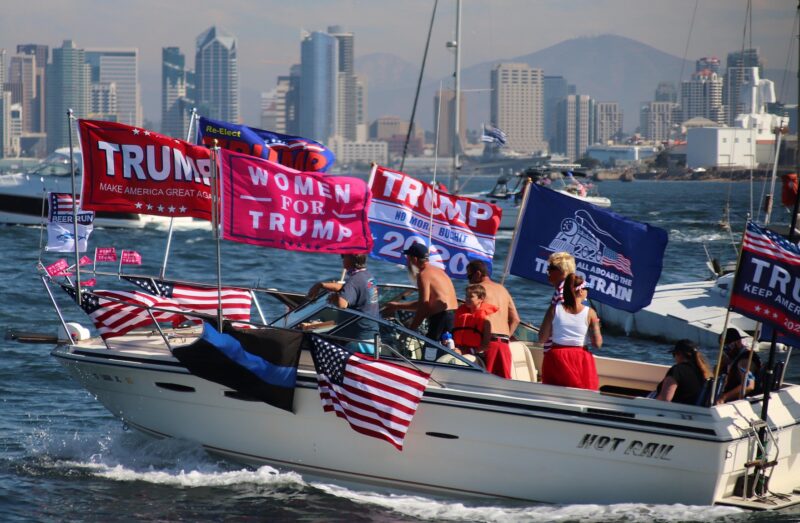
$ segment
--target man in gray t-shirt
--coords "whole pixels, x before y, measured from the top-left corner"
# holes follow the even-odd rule
[[[374,278],[366,267],[366,254],[353,255],[345,254],[342,258],[342,263],[347,275],[344,283],[335,281],[319,282],[312,286],[308,293],[309,298],[315,297],[322,288],[333,293],[329,299],[330,303],[341,308],[353,309],[370,315],[379,318],[379,299],[377,285]],[[377,332],[376,322],[365,319],[356,322],[357,328],[349,336],[356,340],[372,340]]]

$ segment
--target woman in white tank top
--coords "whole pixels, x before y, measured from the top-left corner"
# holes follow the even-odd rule
[[[549,309],[539,332],[540,341],[552,339],[552,349],[545,351],[542,368],[542,383],[595,390],[600,387],[593,355],[587,349],[587,337],[591,340],[591,344],[598,349],[602,346],[602,336],[600,330],[599,319],[595,311],[582,303],[586,299],[587,291],[583,278],[575,274],[569,274],[564,282],[563,303],[557,304]]]

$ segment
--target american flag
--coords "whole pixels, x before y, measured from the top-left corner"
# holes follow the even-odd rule
[[[601,260],[601,265],[612,267],[630,276],[633,276],[630,259],[621,254],[606,248],[604,247]]]
[[[172,299],[184,309],[213,316],[217,314],[218,304],[218,289],[214,287],[201,287],[150,278],[127,276],[123,276],[124,279],[140,287],[149,293],[154,295]],[[250,321],[252,296],[247,290],[229,287],[222,287],[222,311],[225,318],[234,321]]]
[[[51,192],[50,195],[51,199],[49,204],[50,206],[50,211],[51,215],[56,214],[71,214],[73,211],[73,199],[71,194],[67,193],[59,193]],[[80,202],[79,198],[77,202]]]
[[[489,143],[495,143],[501,146],[505,146],[507,142],[507,136],[505,132],[498,128],[494,126],[488,125],[490,126],[484,125],[483,128],[483,132],[481,137],[481,141]]]
[[[319,391],[324,412],[334,412],[349,423],[352,429],[366,435],[386,440],[401,451],[405,436],[429,380],[429,374],[352,352],[312,334],[313,346],[312,354],[318,378]]]
[[[764,255],[771,259],[786,262],[795,265],[800,265],[800,246],[792,243],[783,237],[768,229],[762,228],[752,222],[748,222],[743,240],[743,249]]]
[[[145,307],[156,307],[170,309],[175,312],[158,311],[152,310],[153,315],[158,322],[170,322],[176,325],[188,319],[180,311],[180,307],[174,301],[137,292],[114,291],[108,290],[97,290],[90,292],[82,290],[81,307],[89,316],[103,339],[121,336],[134,329],[152,324],[152,319]],[[75,300],[76,292],[73,287],[61,284],[62,289]]]

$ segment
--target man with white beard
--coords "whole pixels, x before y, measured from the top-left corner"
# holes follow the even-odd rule
[[[454,316],[455,310],[458,306],[456,292],[452,282],[443,270],[429,263],[429,254],[428,249],[424,244],[415,243],[402,252],[406,255],[409,274],[415,278],[418,290],[418,300],[414,302],[391,302],[387,304],[384,310],[390,314],[397,310],[415,310],[415,315],[408,328],[417,329],[424,320],[428,318],[428,326],[427,337],[438,342],[444,332],[452,332],[454,324]]]

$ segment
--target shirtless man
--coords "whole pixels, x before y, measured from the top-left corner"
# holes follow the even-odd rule
[[[488,317],[491,323],[492,339],[503,339],[507,341],[516,329],[520,322],[520,318],[516,309],[513,299],[504,286],[491,280],[485,263],[481,260],[472,260],[467,266],[466,271],[470,284],[481,284],[486,289],[486,296],[484,301],[498,307],[498,311]]]
[[[391,302],[386,305],[385,311],[392,313],[397,309],[410,310],[415,310],[415,315],[409,327],[416,330],[427,317],[428,321],[428,338],[439,341],[443,333],[447,331],[452,332],[454,324],[454,314],[458,305],[456,292],[451,280],[443,270],[430,264],[428,248],[424,244],[415,243],[402,252],[407,256],[407,263],[410,271],[417,272],[416,278],[418,291],[418,300],[414,302]]]

